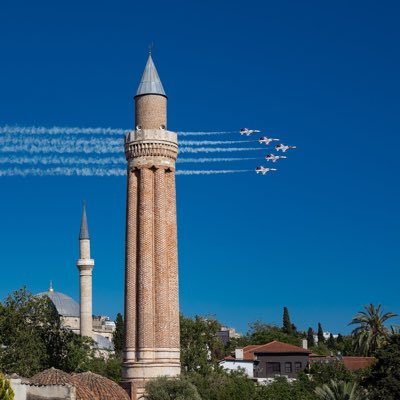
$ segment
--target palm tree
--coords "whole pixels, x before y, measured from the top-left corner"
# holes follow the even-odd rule
[[[358,385],[354,382],[347,382],[341,381],[337,382],[332,380],[329,385],[325,384],[321,387],[317,387],[315,390],[317,397],[322,400],[367,400],[367,398],[360,394],[358,390]]]
[[[365,311],[359,311],[357,315],[355,315],[349,325],[354,324],[360,324],[351,332],[354,339],[355,349],[363,355],[368,356],[372,354],[386,343],[389,335],[389,331],[387,327],[385,327],[384,322],[393,317],[397,316],[397,314],[389,312],[383,314],[380,303],[376,308],[373,304],[370,304],[364,307]]]

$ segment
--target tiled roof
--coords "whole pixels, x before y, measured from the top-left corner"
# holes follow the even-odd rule
[[[350,370],[353,371],[365,368],[372,365],[376,360],[374,357],[356,357],[344,356],[343,358],[342,356],[342,361],[345,367]]]
[[[123,388],[113,381],[107,378],[97,374],[90,372],[86,372],[82,373],[73,375],[76,379],[88,386],[92,392],[96,394],[100,400],[130,400],[130,398]]]
[[[37,385],[55,385],[70,384],[76,388],[76,400],[100,400],[90,389],[85,383],[77,379],[73,376],[63,371],[54,368],[50,368],[35,375],[29,379],[30,383]]]
[[[299,353],[310,354],[310,351],[301,347],[281,342],[277,341],[273,341],[267,344],[259,345],[250,345],[243,348],[244,358],[245,360],[254,359],[254,354],[259,353]]]
[[[341,361],[346,368],[351,371],[354,371],[365,368],[372,365],[376,360],[374,357],[363,357],[343,356],[339,358],[335,356],[321,356],[312,354],[310,357],[310,360],[312,363]]]

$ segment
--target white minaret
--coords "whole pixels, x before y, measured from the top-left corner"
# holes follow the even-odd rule
[[[77,262],[77,266],[79,270],[80,278],[80,332],[81,336],[92,337],[92,270],[94,266],[94,260],[90,258],[90,239],[86,214],[86,206],[84,203],[83,207],[81,225],[79,239],[80,257]]]

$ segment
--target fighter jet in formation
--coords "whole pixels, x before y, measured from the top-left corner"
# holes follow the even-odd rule
[[[261,166],[257,166],[255,170],[257,174],[261,173],[263,175],[267,175],[265,174],[269,172],[270,171],[274,171],[278,170],[274,168],[269,168]]]
[[[267,154],[265,157],[265,158],[268,162],[271,161],[274,163],[278,161],[280,159],[284,159],[288,158],[286,156],[282,156],[273,154]]]
[[[258,130],[254,130],[246,128],[242,128],[241,130],[240,128],[240,134],[243,135],[249,136],[254,133],[259,133],[262,131]]]
[[[275,146],[275,150],[285,152],[289,149],[293,149],[297,147],[295,146],[288,146],[281,143]]]
[[[260,137],[259,140],[258,140],[260,144],[265,143],[267,145],[268,145],[273,141],[279,141],[279,139],[275,138],[269,138],[265,136],[264,137]]]

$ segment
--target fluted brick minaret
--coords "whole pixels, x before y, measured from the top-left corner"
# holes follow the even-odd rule
[[[77,261],[77,268],[79,269],[80,285],[80,332],[81,336],[92,337],[92,270],[94,266],[94,260],[90,258],[90,239],[86,214],[86,207],[84,203],[83,207],[79,239],[80,257]]]
[[[123,371],[124,386],[130,387],[133,399],[140,399],[144,392],[144,386],[149,379],[159,376],[175,376],[180,374],[180,358],[177,241],[175,182],[175,163],[178,151],[177,134],[166,129],[167,98],[150,54],[135,99],[135,130],[127,133],[125,139],[125,153],[128,164],[127,171],[126,257],[125,272],[125,341]]]

